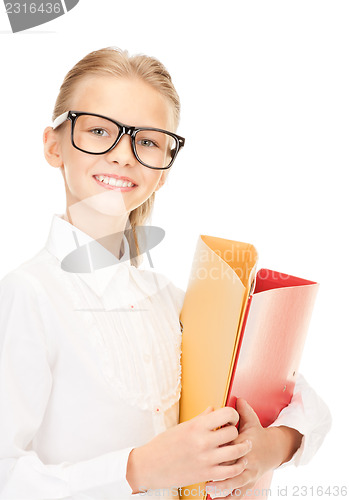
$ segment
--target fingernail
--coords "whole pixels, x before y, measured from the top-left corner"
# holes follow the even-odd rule
[[[249,448],[252,448],[252,442],[250,440],[246,440],[246,444],[247,444]]]

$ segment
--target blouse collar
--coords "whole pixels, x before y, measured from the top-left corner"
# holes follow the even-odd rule
[[[51,225],[45,248],[60,261],[63,271],[71,272],[77,275],[87,283],[98,295],[102,295],[112,278],[116,272],[122,273],[133,268],[130,261],[130,251],[127,239],[123,234],[122,242],[124,251],[122,257],[119,259],[110,252],[102,245],[86,233],[62,218],[62,214],[54,214],[52,218]]]

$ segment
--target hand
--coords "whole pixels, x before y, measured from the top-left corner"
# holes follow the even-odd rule
[[[134,448],[129,455],[126,478],[134,493],[143,492],[149,489],[180,487],[206,481],[210,479],[217,480],[234,477],[242,472],[245,467],[243,457],[250,449],[251,445],[244,442],[230,444],[233,440],[237,438],[238,432],[235,426],[239,418],[237,411],[230,407],[224,407],[214,411],[212,407],[208,407],[205,411],[188,421],[179,424],[159,434],[146,444],[138,448]],[[226,465],[222,463],[233,460],[235,463],[231,465]]]
[[[251,491],[255,484],[266,472],[276,468],[282,463],[291,459],[294,453],[301,443],[302,436],[297,430],[286,427],[277,427],[263,428],[258,417],[251,406],[243,398],[238,398],[236,404],[236,409],[240,415],[239,432],[239,436],[232,442],[235,444],[240,443],[248,439],[252,441],[252,450],[246,455],[247,465],[244,471],[239,475],[224,481],[215,481],[206,485],[213,487],[211,498],[227,498],[244,497],[250,488]],[[230,495],[223,496],[224,489]],[[239,489],[235,495],[233,491]],[[210,493],[209,489],[206,490]]]

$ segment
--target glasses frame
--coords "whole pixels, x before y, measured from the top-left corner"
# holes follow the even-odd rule
[[[53,123],[53,129],[56,129],[66,121],[70,119],[71,125],[71,140],[73,147],[81,151],[89,154],[100,155],[105,154],[114,149],[124,135],[129,135],[131,138],[132,150],[137,160],[143,165],[149,168],[160,170],[164,170],[170,168],[174,162],[180,149],[185,145],[185,138],[166,130],[157,128],[147,127],[138,127],[126,125],[103,115],[93,113],[70,110],[65,112],[56,118]],[[118,136],[110,148],[103,152],[97,153],[93,153],[79,148],[74,142],[74,131],[76,120],[80,115],[87,115],[96,116],[110,121],[119,127],[119,134]],[[176,147],[171,153],[172,158],[170,164],[166,167],[155,167],[148,165],[141,160],[137,154],[135,142],[135,137],[138,131],[149,130],[166,133],[175,139]]]

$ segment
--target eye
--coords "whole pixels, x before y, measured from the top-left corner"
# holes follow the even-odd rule
[[[149,148],[150,147],[158,147],[158,146],[153,140],[144,138],[145,139],[140,139],[137,143],[141,145],[142,146]]]
[[[95,128],[90,130],[90,132],[92,132],[92,134],[98,137],[105,137],[109,135],[107,131],[105,129],[101,128]],[[102,134],[105,133],[105,135]]]

